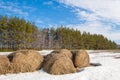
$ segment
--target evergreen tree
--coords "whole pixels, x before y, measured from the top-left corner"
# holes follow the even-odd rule
[[[27,49],[31,48],[35,49],[39,47],[37,46],[41,46],[38,44],[39,42],[36,44],[37,40],[39,40],[39,31],[37,27],[32,23],[31,22],[27,22],[23,19],[21,19],[17,17],[12,17],[0,16],[0,40],[1,38],[0,43],[0,48],[3,49],[10,49],[14,50],[19,49],[24,49],[28,48]]]
[[[1,50],[8,49],[14,50],[21,49],[41,49],[39,48],[48,49],[59,49],[63,48],[72,49],[115,49],[117,48],[117,44],[113,41],[109,40],[105,37],[102,35],[95,34],[91,34],[86,32],[81,33],[79,30],[71,29],[67,27],[62,26],[57,28],[47,28],[41,29],[39,30],[37,26],[36,27],[34,23],[24,20],[26,19],[21,19],[17,17],[14,17],[0,16],[0,48]]]

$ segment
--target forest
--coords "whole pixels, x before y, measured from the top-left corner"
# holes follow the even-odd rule
[[[107,49],[115,49],[117,48],[117,44],[115,42],[108,39],[102,35],[98,34],[91,34],[87,32],[83,32],[83,34],[81,31],[69,28],[64,26],[56,27],[46,28],[42,28],[42,29],[36,26],[33,22],[27,21],[24,19],[17,17],[0,16],[0,51],[7,50],[7,51],[10,50],[27,49],[34,49],[38,50],[43,49],[60,49],[64,48],[71,49],[96,49],[94,50],[102,49],[100,50]]]

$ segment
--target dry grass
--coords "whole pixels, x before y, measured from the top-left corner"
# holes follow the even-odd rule
[[[67,57],[62,57],[60,58],[54,62],[54,63],[51,67],[50,74],[58,75],[65,74],[72,73],[76,72],[76,70],[71,59]]]
[[[15,73],[22,72],[32,72],[37,70],[40,69],[43,61],[43,56],[38,53],[38,52],[31,50],[19,50],[21,51],[17,51],[9,55],[8,56],[11,62],[11,66],[13,71],[11,71]]]
[[[70,51],[66,49],[63,49],[59,51],[54,51],[50,54],[49,54],[46,56],[45,57],[43,66],[43,70],[51,74],[65,74],[75,72],[76,69],[74,67],[72,60],[71,61],[72,55]],[[69,64],[69,68],[68,66]]]
[[[38,70],[42,67],[44,68],[42,69],[51,74],[59,75],[60,74],[65,74],[72,73],[76,72],[78,68],[81,69],[79,68],[85,67],[89,65],[89,56],[86,51],[77,51],[73,52],[66,49],[64,49],[57,51],[53,51],[52,53],[45,56],[44,56],[44,60],[43,58],[42,54],[41,56],[37,51],[31,50],[20,50],[12,53],[7,56],[0,56],[0,74],[12,73],[27,72],[32,72]]]
[[[79,51],[75,54],[74,55],[75,57],[73,62],[75,66],[76,67],[80,68],[89,66],[90,59],[88,54],[85,50],[81,50]]]
[[[66,57],[70,57],[68,58],[72,59],[72,52],[71,54],[70,50],[65,49],[61,49],[59,53],[60,54],[64,55]]]
[[[50,71],[50,69],[54,62],[61,57],[65,57],[64,56],[57,53],[50,53],[52,54],[47,54],[49,55],[45,56],[43,66],[43,70],[44,70],[49,73]]]
[[[4,56],[0,55],[0,74],[12,73],[11,72],[11,68],[9,60],[7,57],[8,56]]]

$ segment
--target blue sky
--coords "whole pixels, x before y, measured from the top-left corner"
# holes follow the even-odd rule
[[[35,22],[35,23],[38,27],[45,26],[43,27],[48,27],[50,25],[60,25],[75,24],[79,22],[79,20],[76,16],[72,11],[72,7],[70,7],[70,8],[60,3],[53,0],[0,0],[0,2],[2,2],[0,6],[1,6],[0,9],[0,14],[2,15],[17,16],[23,18],[24,18],[30,21]]]
[[[68,27],[77,29],[83,32],[84,31],[89,32],[93,34],[95,33],[104,35],[105,36],[109,39],[113,40],[119,44],[120,44],[120,4],[120,0],[83,0],[85,1],[81,0],[0,0],[0,15],[15,16],[22,18],[25,18],[26,20],[34,22],[39,28],[57,26],[64,25]]]

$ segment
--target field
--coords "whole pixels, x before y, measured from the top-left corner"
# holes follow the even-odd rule
[[[97,67],[93,66],[87,67],[79,70],[79,72],[70,74],[62,75],[51,75],[43,71],[42,69],[38,71],[29,73],[24,73],[12,74],[0,75],[0,80],[119,80],[120,78],[120,52],[118,51],[106,51],[108,50],[100,51],[88,50],[87,52],[89,53],[90,57],[90,62],[93,63],[98,63],[102,65],[100,66],[95,66]],[[53,50],[44,50],[42,51],[38,51],[44,55],[48,54]],[[1,55],[9,54],[11,52],[0,52],[0,56]]]

